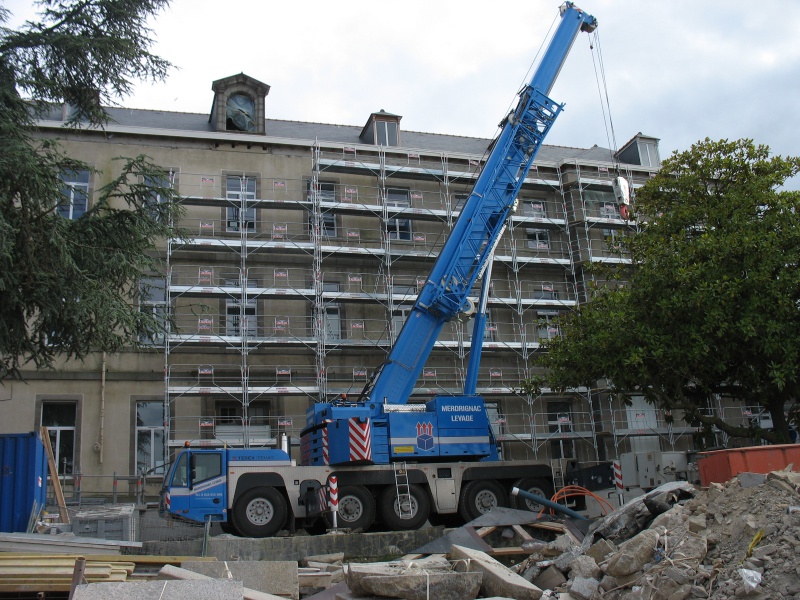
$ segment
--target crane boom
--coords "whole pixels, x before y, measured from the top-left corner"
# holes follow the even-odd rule
[[[482,274],[516,207],[517,195],[546,136],[563,106],[547,97],[579,32],[595,30],[597,20],[568,2],[561,9],[561,21],[531,81],[522,90],[515,110],[504,120],[501,132],[472,191],[387,359],[362,396],[379,403],[400,404],[407,402],[444,324],[468,309],[468,297],[477,278]]]
[[[469,296],[477,279],[483,276],[517,203],[517,195],[546,136],[564,106],[550,99],[548,95],[579,32],[594,30],[597,24],[594,18],[567,1],[561,8],[561,20],[531,80],[520,92],[517,106],[504,120],[487,160],[388,357],[376,371],[357,402],[316,403],[307,410],[307,425],[301,435],[302,464],[317,465],[354,463],[383,464],[410,459],[421,461],[446,460],[497,460],[497,446],[482,397],[473,395],[482,341],[481,331],[473,336],[466,393],[456,396],[437,396],[425,404],[408,404],[408,400],[445,323],[471,311]],[[480,328],[486,316],[479,316],[477,321]]]

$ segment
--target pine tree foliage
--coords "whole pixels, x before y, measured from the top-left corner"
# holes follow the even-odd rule
[[[731,436],[758,437],[773,441],[789,441],[788,422],[795,418],[800,389],[800,212],[800,192],[782,189],[786,181],[800,173],[800,158],[772,156],[768,147],[748,141],[705,140],[684,152],[677,152],[664,162],[658,174],[635,194],[638,232],[625,239],[624,247],[632,261],[607,285],[598,288],[591,300],[561,322],[562,337],[553,341],[538,363],[548,374],[525,384],[530,393],[546,386],[562,389],[577,386],[593,386],[605,379],[611,391],[627,398],[640,395],[669,414],[682,410],[688,421],[719,429]],[[742,408],[751,407],[771,415],[773,429],[760,431],[756,425],[727,423],[714,412],[720,398],[732,400]]]
[[[168,4],[166,0],[47,0],[39,2],[41,20],[26,23],[17,30],[0,27],[0,254],[0,379],[20,376],[22,367],[51,368],[57,358],[83,358],[93,351],[113,352],[136,345],[140,334],[157,332],[164,325],[158,315],[139,311],[140,280],[162,269],[157,258],[158,245],[176,234],[172,224],[180,211],[167,173],[145,156],[116,159],[114,172],[102,174],[67,155],[58,142],[38,134],[35,123],[56,107],[69,106],[70,114],[64,133],[74,128],[101,130],[110,120],[105,108],[130,92],[134,79],[162,81],[171,65],[148,52],[152,42],[146,21]],[[71,206],[64,175],[83,171],[93,173],[99,188],[92,191],[85,214],[65,219],[63,209]],[[0,21],[6,23],[10,13],[0,8]]]

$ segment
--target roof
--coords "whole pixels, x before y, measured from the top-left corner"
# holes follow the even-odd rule
[[[106,108],[113,123],[123,126],[199,133],[215,131],[208,119],[208,114],[175,112],[144,109]],[[358,145],[364,143],[358,138],[363,128],[356,126],[270,119],[266,119],[266,134],[271,137]],[[492,140],[488,139],[444,134],[402,131],[400,137],[403,148],[460,154],[484,155]],[[559,162],[575,160],[598,162],[612,162],[613,151],[596,145],[589,148],[579,148],[545,145],[540,149],[537,159],[542,162]],[[51,119],[61,121],[61,107],[54,107]]]

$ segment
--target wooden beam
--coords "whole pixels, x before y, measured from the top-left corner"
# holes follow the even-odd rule
[[[50,476],[58,506],[62,523],[69,524],[70,520],[63,494],[58,473],[57,466],[55,462],[52,446],[50,441],[48,429],[45,427],[41,427],[40,432],[46,451]]]

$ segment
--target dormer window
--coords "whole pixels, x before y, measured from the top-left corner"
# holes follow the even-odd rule
[[[371,114],[359,137],[365,143],[388,147],[396,147],[400,145],[400,138],[399,123],[402,117],[388,113],[383,110],[379,112]]]
[[[384,146],[398,146],[398,123],[386,121],[376,120],[375,127],[376,144]]]
[[[265,98],[269,92],[270,86],[242,73],[224,78],[213,82],[214,99],[209,121],[215,131],[221,131],[262,135],[266,134],[265,123]]]
[[[658,144],[659,140],[653,137],[643,135],[640,131],[617,152],[616,156],[620,161],[624,163],[654,168],[659,168],[661,164],[659,153]]]
[[[255,103],[252,98],[245,94],[237,93],[229,96],[226,107],[226,129],[231,131],[256,132],[256,120]]]

